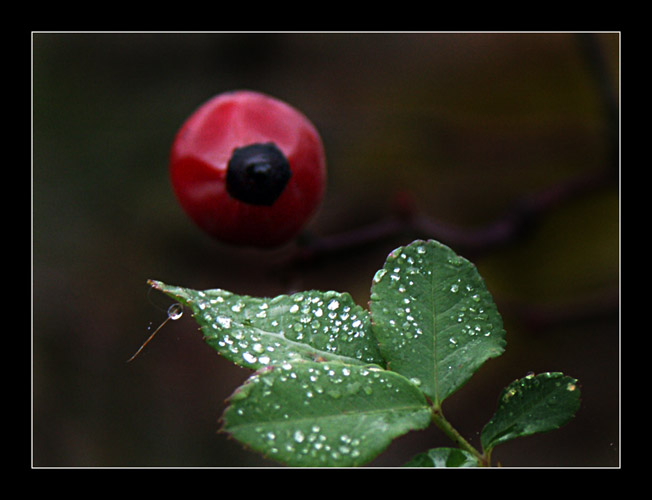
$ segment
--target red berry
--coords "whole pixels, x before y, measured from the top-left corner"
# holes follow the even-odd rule
[[[321,139],[313,124],[302,114],[287,104],[271,97],[251,91],[236,91],[217,95],[199,107],[187,120],[176,135],[171,151],[170,172],[173,189],[182,208],[199,227],[220,240],[234,244],[267,247],[282,245],[295,237],[307,223],[319,207],[324,193],[326,177],[325,156]]]

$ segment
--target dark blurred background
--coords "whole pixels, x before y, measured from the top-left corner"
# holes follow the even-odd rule
[[[604,90],[619,96],[619,33],[599,33],[592,38],[606,65],[606,74],[596,78],[580,36],[570,33],[481,33],[130,34],[34,33],[32,37],[33,101],[33,465],[37,467],[151,467],[276,466],[218,432],[225,399],[250,373],[217,356],[204,342],[189,314],[167,325],[132,364],[125,362],[163,319],[170,300],[147,287],[148,278],[194,288],[223,288],[248,295],[269,296],[304,289],[348,291],[361,306],[367,303],[372,276],[392,249],[412,241],[406,234],[298,266],[292,258],[294,246],[270,252],[234,249],[212,240],[195,227],[176,204],[168,179],[168,151],[178,127],[201,103],[219,92],[242,88],[261,91],[288,102],[306,114],[323,134],[330,178],[325,203],[309,229],[316,235],[333,235],[390,217],[397,192],[409,193],[419,213],[460,228],[478,228],[503,215],[517,201],[582,176],[590,176],[613,163]],[[611,183],[576,197],[540,215],[531,230],[503,245],[468,255],[478,266],[503,315],[507,333],[506,354],[486,363],[470,382],[443,404],[448,419],[478,447],[480,430],[493,414],[501,388],[530,371],[561,371],[579,379],[583,404],[575,419],[560,430],[517,440],[495,449],[494,460],[511,467],[618,467],[620,462],[619,188],[617,175]],[[426,448],[452,445],[435,427],[401,437],[368,466],[398,466]]]

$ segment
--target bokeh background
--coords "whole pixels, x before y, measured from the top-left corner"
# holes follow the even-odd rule
[[[593,38],[606,64],[606,77],[596,79],[576,33],[32,33],[33,108],[33,178],[32,463],[35,467],[264,467],[279,465],[249,451],[217,430],[225,400],[250,374],[219,357],[206,345],[189,315],[168,324],[133,363],[125,362],[166,315],[170,300],[146,286],[149,278],[194,288],[223,288],[250,295],[269,296],[304,289],[349,291],[360,305],[367,305],[371,278],[392,249],[412,241],[407,234],[297,266],[293,246],[269,252],[231,248],[212,240],[191,224],[174,200],[167,174],[168,152],[176,130],[197,106],[217,93],[242,87],[268,93],[302,110],[320,130],[327,152],[329,179],[326,201],[309,228],[315,235],[333,235],[389,217],[398,192],[409,193],[420,212],[448,224],[470,229],[493,221],[518,201],[560,183],[604,169],[612,160],[601,84],[618,97],[620,34],[600,33]],[[620,460],[619,184],[614,182],[544,213],[530,232],[505,245],[472,256],[502,312],[508,337],[505,354],[486,363],[470,382],[443,404],[448,419],[474,444],[479,446],[479,431],[493,414],[501,388],[530,371],[561,371],[580,380],[583,404],[575,419],[561,429],[498,446],[493,459],[509,467],[619,467]],[[435,427],[401,437],[368,466],[396,467],[427,448],[451,444]]]

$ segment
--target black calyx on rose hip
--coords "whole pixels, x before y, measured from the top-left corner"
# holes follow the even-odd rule
[[[242,202],[254,205],[270,206],[279,198],[286,186],[292,174],[288,160],[275,144],[271,143],[253,144],[235,149],[229,162],[226,174],[226,189],[230,196]]]

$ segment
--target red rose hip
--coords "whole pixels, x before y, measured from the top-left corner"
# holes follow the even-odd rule
[[[262,247],[279,246],[292,240],[309,221],[320,205],[324,194],[326,178],[325,157],[322,142],[316,129],[304,115],[284,102],[253,91],[236,91],[218,95],[200,106],[186,121],[178,132],[172,146],[170,164],[170,173],[173,189],[182,208],[198,226],[219,240],[233,244]]]

